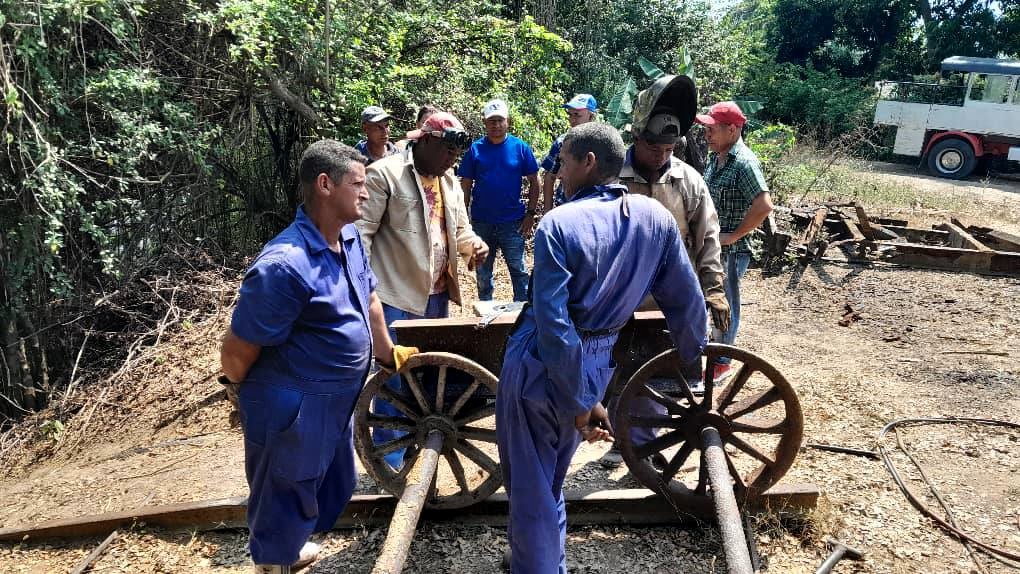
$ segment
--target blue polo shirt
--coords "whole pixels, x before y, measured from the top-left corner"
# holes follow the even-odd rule
[[[509,134],[501,144],[492,144],[486,136],[474,141],[463,157],[458,172],[458,176],[475,180],[471,197],[471,220],[492,224],[510,223],[520,220],[525,216],[525,205],[521,202],[522,178],[538,173],[538,164],[530,146],[515,136]]]
[[[331,251],[322,235],[306,214],[303,206],[298,208],[295,221],[265,246],[244,277],[237,305],[232,316],[231,329],[241,339],[263,347],[259,357],[249,372],[247,380],[265,382],[307,391],[321,390],[328,391],[331,383],[361,384],[368,370],[371,356],[371,338],[367,319],[369,298],[378,281],[368,265],[358,231],[352,223],[344,226],[341,232],[342,254]]]

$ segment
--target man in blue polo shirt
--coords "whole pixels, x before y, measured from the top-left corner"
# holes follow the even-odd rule
[[[232,321],[221,348],[221,367],[228,382],[228,395],[239,395],[239,409],[245,437],[245,469],[250,491],[247,513],[251,553],[257,574],[285,574],[316,559],[318,546],[307,541],[311,533],[329,530],[349,500],[357,483],[350,420],[355,403],[367,375],[374,349],[376,360],[394,369],[395,350],[388,335],[381,303],[375,293],[376,277],[370,269],[354,222],[361,217],[361,203],[366,200],[364,157],[352,148],[333,140],[322,140],[306,148],[298,168],[304,200],[293,223],[267,244],[244,277]]]
[[[545,213],[554,207],[565,202],[562,186],[555,186],[560,166],[559,154],[565,134],[565,132],[555,139],[548,153],[541,163],[541,167],[544,172],[543,179],[543,209]],[[570,128],[594,121],[597,110],[597,101],[592,95],[580,93],[561,106],[567,111]]]
[[[464,155],[458,173],[466,202],[470,208],[471,224],[474,230],[489,247],[488,258],[476,269],[479,300],[492,300],[494,287],[492,276],[496,250],[501,250],[511,277],[515,302],[527,300],[528,273],[525,264],[525,235],[531,234],[539,191],[537,162],[530,145],[508,133],[508,107],[504,101],[496,99],[487,103],[483,109],[486,136],[475,141]],[[528,182],[527,209],[521,201],[522,181],[525,177]]]

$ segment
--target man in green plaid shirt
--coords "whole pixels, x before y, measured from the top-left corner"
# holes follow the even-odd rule
[[[748,268],[751,257],[760,255],[761,242],[754,232],[771,212],[773,207],[769,191],[762,172],[759,160],[741,138],[741,131],[747,119],[734,102],[721,102],[712,106],[708,114],[696,116],[696,121],[704,126],[706,139],[711,152],[704,176],[719,217],[722,252],[722,264],[725,274],[724,288],[730,307],[730,324],[727,332],[715,334],[714,340],[729,345],[734,343],[740,320],[740,280]],[[730,375],[729,358],[721,358],[715,366],[714,380],[719,383]]]

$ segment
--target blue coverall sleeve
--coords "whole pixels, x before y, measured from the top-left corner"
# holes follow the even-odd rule
[[[561,145],[561,141],[558,137],[552,144],[548,153],[543,160],[540,167],[547,172],[556,173],[558,170],[558,158]]]
[[[707,343],[707,314],[705,301],[698,279],[690,262],[675,222],[672,222],[665,239],[666,248],[655,279],[652,286],[651,293],[664,315],[669,331],[671,340],[685,363],[690,362],[700,355]]]
[[[584,397],[583,372],[581,342],[568,313],[568,284],[572,274],[568,269],[565,251],[554,227],[540,224],[536,231],[534,243],[533,296],[532,306],[534,310],[539,358],[545,366],[548,376],[552,381],[558,404],[568,407],[575,416],[590,410],[599,397]]]
[[[307,304],[312,291],[292,268],[283,260],[275,258],[265,258],[259,260],[251,267],[243,280],[237,305],[232,316],[231,329],[238,337],[252,344],[263,346],[276,346],[285,342],[290,334],[293,325]]]

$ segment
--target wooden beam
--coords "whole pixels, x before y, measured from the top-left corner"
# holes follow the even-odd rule
[[[46,539],[104,536],[119,528],[142,522],[149,526],[171,529],[210,530],[246,527],[247,498],[235,497],[146,507],[118,512],[49,521],[31,526],[0,529],[0,542],[38,541]],[[567,490],[565,497],[570,525],[601,524],[651,525],[656,524],[693,524],[696,517],[682,509],[676,510],[660,496],[647,489],[623,489],[584,492]],[[387,525],[398,499],[390,495],[357,495],[353,497],[334,526],[334,530]],[[472,524],[505,525],[508,514],[508,501],[505,493],[501,492],[467,508],[455,510],[424,510],[423,520]],[[794,483],[779,483],[750,504],[752,509],[807,509],[815,507],[820,494],[818,487],[812,484]]]
[[[947,222],[935,226],[935,228],[949,232],[949,246],[962,249],[972,249],[980,251],[992,251],[990,248],[984,245],[961,227],[953,223]]]
[[[895,247],[895,250],[885,255],[884,260],[893,263],[909,266],[956,271],[972,272],[982,274],[1003,275],[1020,277],[1020,253],[956,248],[909,243],[900,243],[885,241],[876,241],[876,245]]]
[[[883,224],[884,228],[894,233],[912,243],[947,243],[949,240],[949,232],[940,230],[916,228]]]
[[[824,225],[824,223],[829,211],[827,207],[822,207],[816,210],[803,235],[801,241],[801,246],[804,248],[806,255],[810,258],[821,256],[824,252],[828,243],[818,237]]]

